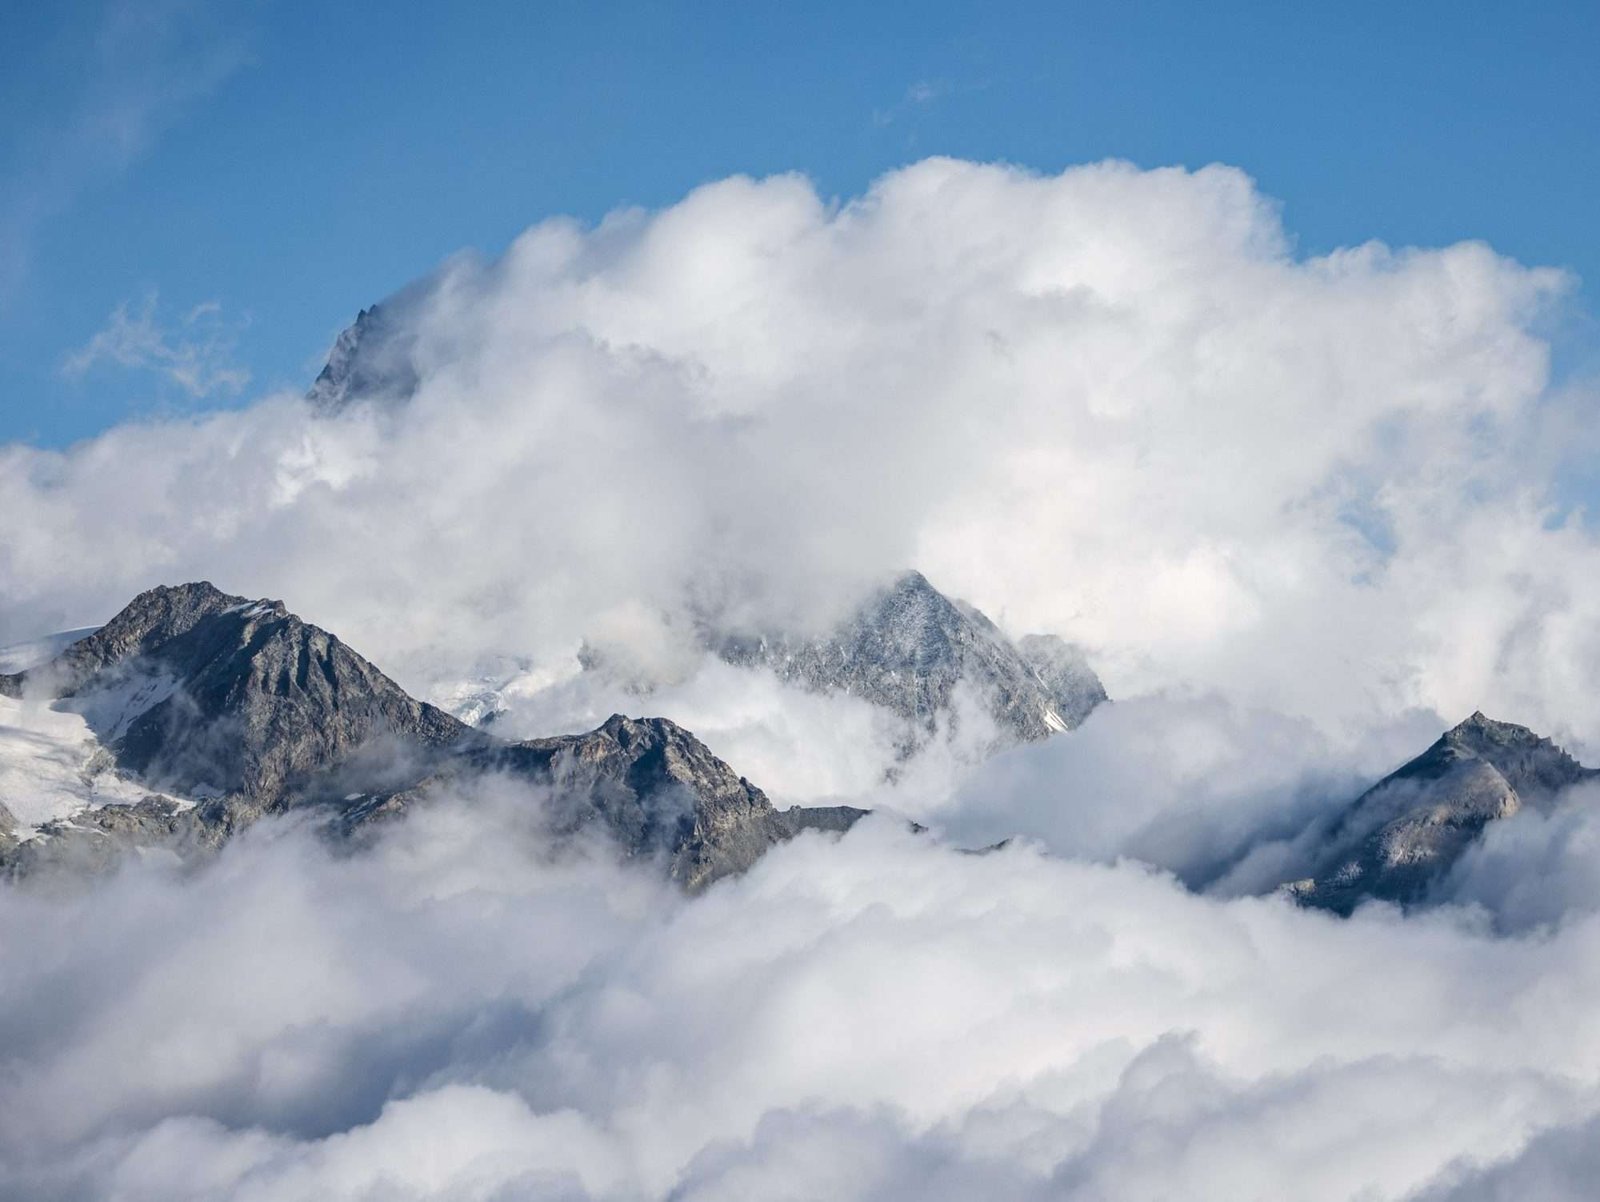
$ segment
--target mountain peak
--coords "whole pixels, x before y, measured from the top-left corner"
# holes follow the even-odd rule
[[[361,309],[353,323],[338,335],[325,365],[305,396],[318,412],[331,415],[360,400],[407,400],[419,385],[419,377],[412,356],[413,336],[406,334],[391,301]]]
[[[1333,849],[1313,879],[1296,883],[1291,890],[1302,902],[1344,912],[1373,897],[1409,904],[1422,901],[1487,824],[1509,816],[1528,805],[1547,806],[1562,790],[1597,775],[1548,739],[1523,726],[1492,719],[1478,711],[1445,732],[1428,749],[1370,788],[1348,807],[1333,830]]]
[[[862,813],[848,807],[777,812],[765,795],[686,730],[667,719],[613,715],[594,732],[517,743],[502,743],[415,699],[336,637],[289,612],[282,602],[234,597],[203,581],[146,590],[104,626],[25,677],[55,696],[54,706],[79,713],[126,784],[145,793],[127,804],[89,805],[39,825],[39,836],[19,841],[14,817],[0,810],[0,876],[71,863],[108,864],[126,847],[214,848],[265,814],[310,805],[326,808],[346,835],[376,819],[401,812],[436,786],[487,772],[519,778],[561,835],[600,825],[631,855],[664,855],[674,878],[691,890],[748,867],[768,848],[806,829],[844,830]]]
[[[1459,737],[1466,739],[1478,739],[1487,738],[1499,741],[1531,740],[1536,741],[1540,738],[1527,727],[1490,718],[1478,709],[1467,718],[1446,732],[1444,738]]]
[[[468,728],[433,707],[414,701],[394,682],[328,632],[298,619],[281,601],[234,596],[202,581],[144,591],[104,626],[26,676],[78,710],[123,768],[182,795],[239,795],[269,809],[283,805],[295,781],[348,759],[379,737],[415,749],[445,747],[468,737]]]
[[[914,743],[933,731],[940,717],[949,715],[958,685],[972,686],[983,699],[1004,741],[1034,741],[1077,726],[1107,695],[1079,650],[1048,636],[1016,645],[985,615],[975,607],[941,593],[920,571],[907,570],[869,596],[833,632],[816,639],[778,633],[752,637],[711,634],[708,642],[719,656],[734,665],[767,667],[784,680],[821,693],[847,693],[895,712],[915,727]]]

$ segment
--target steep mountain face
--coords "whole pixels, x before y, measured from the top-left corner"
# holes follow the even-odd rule
[[[0,866],[17,875],[51,864],[94,867],[111,862],[127,847],[161,847],[184,854],[213,849],[264,814],[313,804],[328,809],[335,829],[348,834],[447,785],[492,775],[509,779],[547,806],[556,834],[599,824],[630,854],[662,854],[676,878],[692,889],[752,863],[764,849],[808,826],[837,825],[837,816],[784,814],[686,731],[662,719],[632,721],[618,715],[590,734],[512,744],[491,739],[408,694],[337,638],[289,613],[281,603],[232,597],[202,583],[147,591],[103,627],[38,669],[0,679],[0,686],[18,695],[55,697],[54,705],[82,714],[123,777],[149,791],[134,803],[88,806],[37,824],[37,836],[18,840],[15,821],[4,822],[11,843],[0,843]]]
[[[1382,899],[1410,905],[1422,901],[1489,822],[1511,816],[1524,806],[1544,807],[1563,789],[1600,775],[1595,769],[1586,768],[1549,740],[1521,726],[1499,722],[1477,713],[1445,734],[1425,752],[1378,783],[1351,804],[1332,832],[1332,851],[1315,877],[1286,886],[1290,894],[1306,904],[1347,914],[1364,900]]]
[[[983,701],[1004,738],[1034,741],[1077,727],[1107,694],[1079,650],[1053,636],[1030,636],[1014,646],[981,611],[943,595],[914,570],[871,597],[834,632],[820,639],[797,639],[779,634],[757,637],[708,634],[707,641],[722,658],[737,665],[768,667],[784,680],[818,692],[845,692],[889,709],[924,731],[931,731],[940,717],[949,714],[958,685],[969,684]]]
[[[326,363],[306,397],[320,413],[333,414],[358,401],[404,401],[414,393],[420,380],[413,359],[413,343],[389,305],[377,305],[361,310],[353,324],[340,333]]]

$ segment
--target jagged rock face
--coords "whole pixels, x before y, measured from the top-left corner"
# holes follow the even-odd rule
[[[147,591],[95,633],[68,648],[52,662],[25,675],[71,701],[123,769],[137,774],[150,785],[188,796],[238,796],[265,810],[283,808],[311,783],[363,755],[369,772],[380,764],[404,771],[406,759],[430,756],[476,735],[454,718],[415,699],[334,636],[289,614],[282,604],[225,595],[207,582]]]
[[[632,719],[616,714],[592,732],[504,744],[488,744],[460,757],[438,775],[405,792],[368,801],[347,815],[349,830],[402,812],[422,797],[467,778],[495,775],[549,790],[548,832],[558,837],[575,835],[598,825],[630,855],[665,857],[672,877],[691,890],[750,867],[766,849],[806,829],[845,830],[866,812],[848,807],[778,811],[761,790],[736,773],[687,731],[664,718]]]
[[[766,796],[676,724],[665,719],[631,720],[617,714],[590,734],[542,739],[488,749],[473,757],[491,769],[553,782],[556,796],[574,799],[559,807],[558,821],[571,829],[602,821],[626,848],[635,853],[660,850],[670,857],[672,877],[695,889],[720,876],[746,869],[770,846],[793,834]]]
[[[1600,774],[1583,766],[1550,741],[1521,726],[1499,722],[1478,713],[1446,733],[1423,754],[1392,773],[1355,801],[1336,825],[1331,839],[1335,848],[1316,877],[1289,885],[1287,891],[1304,903],[1347,914],[1363,901],[1377,898],[1411,905],[1422,901],[1488,823],[1510,816],[1526,805],[1545,806],[1562,790]]]
[[[306,397],[320,413],[332,414],[359,400],[404,401],[414,393],[420,380],[413,360],[413,344],[387,304],[361,310],[355,322],[340,333],[326,363]]]
[[[121,770],[197,804],[152,793],[136,803],[87,808],[39,827],[40,838],[17,840],[14,821],[0,812],[0,870],[16,877],[50,866],[90,871],[111,864],[129,848],[163,848],[183,855],[214,850],[266,813],[309,804],[328,808],[332,830],[348,835],[452,785],[493,776],[511,780],[545,806],[553,835],[569,835],[598,825],[629,855],[662,855],[677,880],[692,890],[751,865],[765,849],[805,829],[845,829],[863,812],[835,806],[824,812],[777,811],[763,794],[683,729],[664,719],[612,718],[595,732],[519,743],[502,743],[415,699],[334,636],[291,615],[279,601],[247,601],[203,583],[147,591],[105,626],[40,668],[2,679],[10,689],[46,692],[84,714]]]
[[[1079,651],[1053,636],[1031,636],[1020,646],[1012,644],[978,609],[946,597],[914,570],[871,598],[833,634],[820,639],[795,639],[780,635],[760,637],[707,636],[719,656],[736,665],[769,667],[782,679],[814,691],[847,693],[892,710],[923,730],[931,730],[940,717],[949,713],[954,692],[964,682],[974,687],[985,702],[1003,736],[1031,742],[1076,727],[1107,694]]]

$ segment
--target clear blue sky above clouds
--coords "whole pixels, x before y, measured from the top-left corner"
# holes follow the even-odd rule
[[[0,0],[0,438],[60,446],[129,416],[232,403],[276,386],[305,387],[333,336],[364,306],[467,246],[493,253],[532,222],[559,212],[592,219],[621,204],[663,205],[712,177],[801,169],[828,195],[852,196],[883,170],[934,153],[1010,161],[1043,170],[1114,155],[1146,166],[1224,161],[1246,169],[1277,199],[1304,253],[1370,239],[1425,246],[1478,237],[1524,262],[1568,266],[1589,282],[1580,303],[1592,312],[1600,261],[1594,214],[1600,187],[1600,4],[1380,3],[729,4],[429,3],[45,4]],[[134,327],[148,315],[217,350],[185,389],[168,373],[118,365],[113,355],[71,365],[120,304]],[[1569,366],[1593,366],[1593,320],[1577,317],[1563,334]],[[218,369],[248,371],[248,386]]]

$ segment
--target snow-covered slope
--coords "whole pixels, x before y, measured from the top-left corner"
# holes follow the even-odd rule
[[[132,804],[146,797],[148,790],[117,771],[113,761],[84,716],[68,704],[0,695],[0,801],[10,813],[15,835],[28,838],[41,824],[67,817],[80,810],[111,804]],[[89,627],[44,636],[0,649],[0,674],[17,674],[45,663],[99,628]]]
[[[82,716],[51,704],[0,696],[0,800],[10,812],[21,836],[46,822],[67,817],[86,807],[137,802],[149,794],[147,789],[116,771],[113,761]]]

